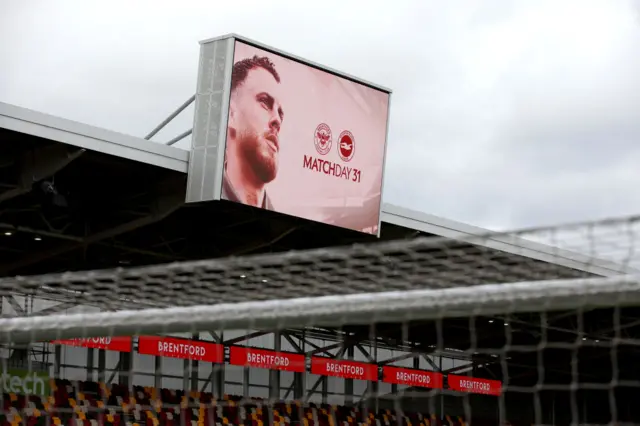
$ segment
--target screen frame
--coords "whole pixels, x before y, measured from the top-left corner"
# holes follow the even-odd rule
[[[229,38],[266,51],[303,64],[334,75],[385,93],[391,94],[392,90],[383,86],[355,77],[351,75],[331,68],[283,51],[242,36],[233,33],[200,41],[201,45],[216,41],[223,40]]]
[[[221,128],[226,129],[228,125],[231,88],[231,75],[235,57],[236,42],[244,43],[249,46],[263,50],[267,52],[335,76],[386,94],[388,98],[385,137],[383,152],[380,194],[380,203],[378,211],[378,221],[376,233],[353,230],[360,233],[380,237],[382,224],[382,211],[384,192],[384,185],[386,173],[386,164],[389,134],[389,127],[391,106],[392,90],[387,88],[319,64],[269,46],[248,38],[233,33],[200,41],[201,46],[208,43],[225,41],[230,44],[230,54],[225,65],[226,90],[223,100],[223,110],[221,120]],[[221,171],[220,179],[215,188],[215,199],[222,200],[222,190],[224,175],[224,164],[226,160],[226,154],[227,140],[225,131],[224,144],[219,145],[218,167]]]

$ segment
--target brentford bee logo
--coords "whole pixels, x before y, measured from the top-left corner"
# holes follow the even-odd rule
[[[331,130],[329,126],[323,123],[321,123],[316,129],[314,135],[314,144],[316,149],[318,153],[322,155],[326,155],[330,151],[332,144],[332,134]]]
[[[340,156],[342,160],[346,162],[350,161],[353,157],[355,152],[355,139],[353,135],[350,131],[344,131],[339,135],[338,142],[338,151]]]

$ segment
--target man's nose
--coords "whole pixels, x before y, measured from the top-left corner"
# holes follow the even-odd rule
[[[276,114],[274,114],[271,119],[269,123],[270,128],[274,130],[279,132],[281,126],[281,122],[280,117]]]

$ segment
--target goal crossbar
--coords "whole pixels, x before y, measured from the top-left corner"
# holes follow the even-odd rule
[[[218,329],[278,329],[303,326],[338,326],[342,324],[360,325],[381,322],[397,322],[558,310],[614,307],[640,304],[640,276],[628,275],[616,277],[536,281],[500,284],[485,284],[477,286],[369,293],[244,302],[88,313],[58,314],[0,319],[0,342],[5,343],[44,341],[63,338],[133,335],[147,333],[170,333]]]

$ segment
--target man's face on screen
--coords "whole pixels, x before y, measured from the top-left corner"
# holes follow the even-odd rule
[[[257,179],[265,183],[272,181],[277,176],[278,162],[278,155],[280,147],[279,134],[283,118],[283,109],[280,103],[281,86],[270,72],[262,68],[254,68],[249,71],[246,78],[233,92],[231,97],[229,127],[231,137],[237,145],[238,152],[248,164],[255,174]]]

